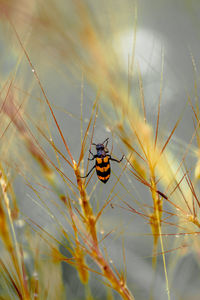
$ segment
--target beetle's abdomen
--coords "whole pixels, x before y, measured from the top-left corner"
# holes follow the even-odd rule
[[[105,183],[109,180],[110,176],[111,169],[110,167],[109,158],[110,157],[106,156],[102,158],[97,157],[96,160],[96,172],[99,179],[100,180],[104,183]]]

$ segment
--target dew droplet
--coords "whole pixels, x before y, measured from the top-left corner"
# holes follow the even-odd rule
[[[110,128],[108,127],[106,127],[106,132],[111,132]]]
[[[34,271],[32,275],[33,277],[38,278],[38,272]]]
[[[24,227],[25,223],[24,220],[20,219],[19,219],[15,221],[15,225],[19,228],[20,228]]]
[[[24,278],[27,282],[29,278],[27,275],[26,276],[25,274]]]

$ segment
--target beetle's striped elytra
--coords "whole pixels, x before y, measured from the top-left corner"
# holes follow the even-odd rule
[[[93,145],[97,146],[96,147],[97,154],[94,155],[89,149],[89,151],[92,156],[92,158],[88,158],[88,160],[92,160],[96,159],[96,163],[88,173],[86,176],[80,177],[82,178],[87,178],[94,168],[96,169],[96,173],[98,177],[98,179],[104,183],[105,183],[109,180],[111,171],[110,160],[120,163],[122,160],[124,156],[119,160],[112,158],[111,155],[108,154],[109,152],[107,148],[108,141],[108,137],[103,143],[99,144],[91,144]]]
[[[105,163],[104,166],[100,166],[96,164],[96,171],[105,172],[110,168],[110,164],[108,162],[106,167]]]
[[[106,156],[102,158],[96,158],[96,163],[95,168],[96,166],[96,172],[98,177],[102,182],[106,183],[108,180],[109,179],[111,170],[109,161],[109,157],[107,156]]]

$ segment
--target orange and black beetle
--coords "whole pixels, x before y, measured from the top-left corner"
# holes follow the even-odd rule
[[[99,144],[93,144],[95,143],[91,144],[96,146],[97,155],[96,153],[95,156],[89,149],[90,154],[94,157],[90,158],[88,158],[88,160],[92,160],[96,159],[96,163],[88,173],[86,176],[81,177],[81,178],[85,178],[89,176],[89,175],[95,167],[96,168],[96,172],[99,179],[100,180],[104,183],[105,183],[109,180],[111,171],[110,162],[110,160],[113,161],[120,163],[122,160],[124,156],[119,160],[112,158],[111,155],[108,154],[109,152],[107,148],[108,141],[108,137],[104,142]],[[104,145],[105,143],[105,147]]]

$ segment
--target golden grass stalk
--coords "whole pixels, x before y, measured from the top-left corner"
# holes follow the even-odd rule
[[[3,241],[4,245],[8,252],[11,258],[14,269],[16,273],[17,278],[16,282],[12,281],[13,283],[13,287],[16,291],[20,298],[21,299],[30,299],[30,296],[28,292],[25,278],[23,275],[23,271],[22,267],[23,265],[19,246],[17,240],[13,222],[11,212],[10,206],[10,202],[9,198],[7,194],[7,185],[6,180],[3,175],[3,173],[1,170],[0,175],[0,182],[1,190],[3,197],[1,198],[0,205],[0,216],[1,224],[0,228],[1,228],[0,232],[2,241]],[[2,266],[4,267],[3,263],[2,261]]]
[[[93,213],[92,207],[91,207],[83,181],[80,177],[80,172],[76,162],[73,158],[62,132],[52,108],[44,90],[36,70],[31,62],[27,52],[24,47],[18,34],[12,22],[11,25],[16,35],[18,42],[19,42],[32,70],[44,97],[47,104],[49,108],[55,123],[63,142],[70,159],[69,165],[73,167],[74,171],[77,181],[77,185],[79,190],[80,196],[80,205],[82,209],[83,214],[86,227],[89,233],[91,240],[91,246],[92,250],[90,253],[91,258],[101,267],[102,273],[106,278],[109,282],[113,289],[114,289],[125,299],[129,300],[134,299],[124,281],[117,277],[112,269],[110,265],[104,258],[100,250],[98,243],[96,228],[96,219]],[[85,266],[83,253],[78,246],[75,253],[76,259],[78,263],[78,268],[81,280],[85,283],[87,280],[87,275],[84,274],[83,269]],[[79,162],[81,161],[82,153],[83,149],[82,149]]]

